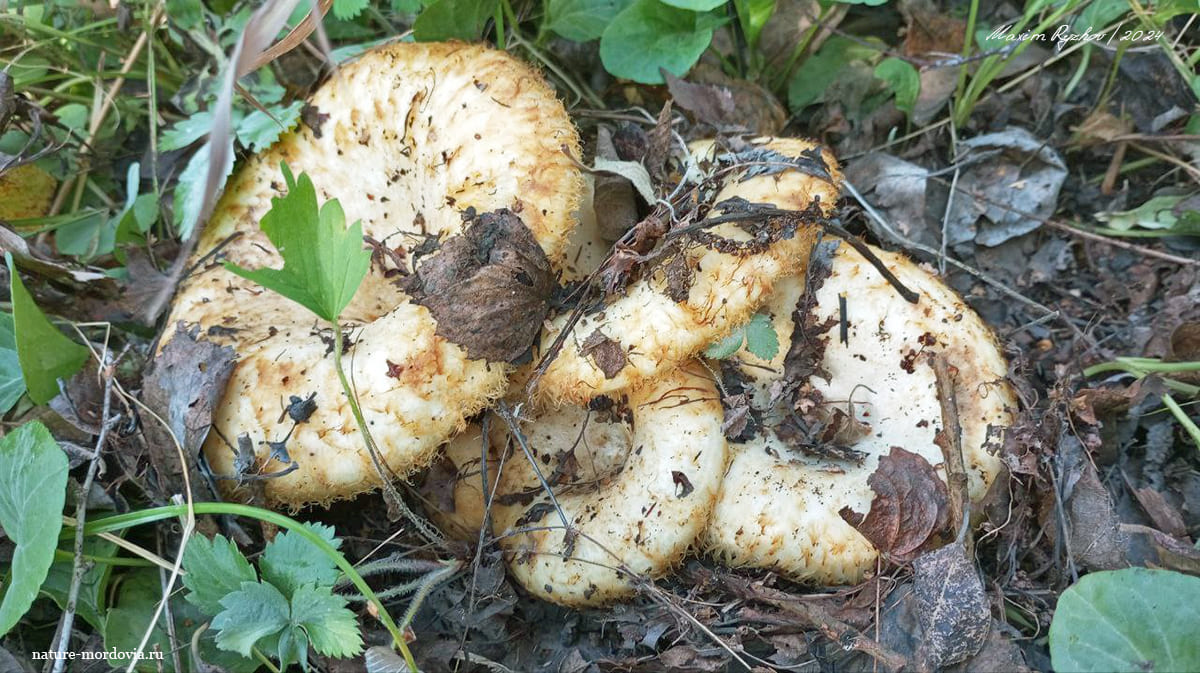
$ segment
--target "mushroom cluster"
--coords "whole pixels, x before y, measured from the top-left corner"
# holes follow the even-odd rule
[[[429,515],[448,535],[473,540],[489,524],[517,581],[534,596],[568,605],[592,605],[630,596],[648,579],[667,574],[689,551],[703,551],[730,565],[769,568],[798,580],[840,584],[860,580],[881,553],[844,514],[872,510],[875,468],[895,446],[910,451],[947,479],[936,435],[943,422],[938,386],[926,358],[938,354],[954,368],[970,496],[981,498],[1001,469],[990,449],[1017,407],[998,345],[978,316],[934,275],[901,255],[830,239],[813,223],[829,216],[839,196],[841,175],[833,155],[809,139],[766,138],[744,141],[737,154],[712,141],[691,144],[680,173],[709,184],[708,224],[674,232],[669,218],[643,259],[652,260],[602,298],[548,313],[549,296],[557,281],[582,281],[613,263],[590,210],[590,187],[577,168],[578,137],[564,109],[537,74],[501,52],[466,45],[402,44],[374,50],[340,72],[312,98],[320,123],[288,135],[237,173],[201,239],[200,268],[182,288],[171,319],[201,324],[211,339],[235,347],[240,357],[204,452],[215,473],[236,478],[234,437],[254,447],[253,472],[294,471],[266,483],[269,502],[292,507],[353,496],[381,485],[361,443],[318,325],[287,301],[209,261],[217,256],[246,267],[276,265],[280,258],[255,226],[279,186],[271,179],[281,159],[310,174],[325,198],[338,198],[349,220],[362,219],[365,235],[390,252],[377,260],[344,319],[354,327],[348,356],[360,401],[390,470],[401,477],[443,456],[425,476]],[[705,348],[741,328],[759,313],[768,319],[781,346],[768,360],[745,348],[720,362],[703,358]],[[505,421],[483,426],[467,421],[507,393]],[[315,408],[301,423],[280,410],[287,396],[313,400]],[[919,294],[916,304],[901,297],[897,284]],[[533,361],[517,371],[511,363],[532,351]]]
[[[290,301],[225,269],[222,260],[245,268],[278,267],[282,259],[257,225],[281,189],[280,162],[310,176],[322,200],[338,199],[349,221],[361,220],[364,234],[383,249],[343,315],[352,343],[345,355],[361,407],[389,471],[401,477],[428,464],[439,448],[506,388],[510,359],[525,351],[540,325],[538,317],[514,356],[509,316],[488,316],[508,294],[494,291],[470,318],[510,330],[470,335],[471,322],[438,320],[438,314],[463,310],[445,305],[455,282],[500,285],[513,257],[521,262],[509,275],[528,274],[532,289],[548,292],[545,281],[550,268],[561,268],[585,182],[567,152],[578,152],[578,134],[556,95],[533,69],[503,52],[465,44],[398,43],[370,51],[341,70],[310,99],[312,126],[304,125],[246,163],[230,181],[196,248],[197,269],[180,287],[169,322],[198,323],[209,339],[237,350],[238,360],[203,451],[213,472],[229,485],[242,474],[291,473],[263,481],[267,503],[294,507],[348,498],[380,486],[380,477],[365,449],[330,356],[331,342],[314,317]],[[292,396],[316,406],[300,419],[283,412]],[[460,257],[485,257],[484,267],[463,270]],[[239,443],[253,447],[249,457],[237,453]]]

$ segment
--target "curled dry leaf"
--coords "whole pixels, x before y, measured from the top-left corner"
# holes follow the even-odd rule
[[[462,347],[471,359],[512,362],[527,352],[538,334],[548,309],[548,299],[555,285],[549,260],[533,235],[516,214],[507,209],[481,214],[460,234],[452,237],[443,244],[439,253],[420,264],[405,287],[415,302],[429,309],[437,323],[437,334]]]
[[[151,369],[143,381],[143,402],[169,424],[169,431],[154,419],[144,418],[144,429],[151,463],[158,475],[158,485],[164,495],[179,493],[183,488],[183,471],[196,476],[196,459],[210,429],[215,407],[224,391],[234,367],[235,351],[199,337],[199,327],[185,329],[182,323],[177,325],[175,335],[151,364]],[[186,465],[181,465],[171,433],[183,448]]]
[[[991,629],[991,613],[982,582],[962,543],[956,542],[914,559],[914,590],[919,608],[918,616],[923,632],[918,654],[926,670],[936,670],[964,660],[978,653],[987,639]]]
[[[938,476],[933,466],[923,456],[893,446],[891,452],[880,458],[878,468],[868,479],[868,483],[875,494],[868,513],[864,516],[847,507],[840,510],[839,514],[879,550],[897,558],[903,558],[918,550],[947,525],[949,513],[949,497],[946,485]]]

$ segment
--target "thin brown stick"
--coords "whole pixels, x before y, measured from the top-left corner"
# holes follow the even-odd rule
[[[942,429],[937,434],[934,441],[942,451],[945,464],[950,495],[951,525],[958,531],[957,540],[964,543],[969,558],[973,556],[973,538],[969,535],[970,505],[967,476],[961,441],[962,432],[953,374],[945,354],[938,354],[930,358],[929,363],[935,374],[942,419]]]
[[[100,429],[88,469],[80,491],[77,497],[73,569],[65,608],[59,624],[55,650],[59,654],[54,658],[51,673],[62,673],[67,659],[66,654],[70,641],[79,593],[84,575],[88,566],[83,560],[84,527],[87,511],[88,495],[101,464],[102,451],[106,443],[109,430],[114,424],[110,418],[112,390],[114,375],[114,363],[110,361],[109,354],[106,346],[99,364],[101,374],[105,379]]]

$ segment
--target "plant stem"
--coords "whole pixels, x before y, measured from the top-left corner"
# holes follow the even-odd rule
[[[334,561],[339,568],[353,584],[376,608],[380,620],[393,638],[395,644],[414,673],[418,670],[401,631],[371,588],[342,554],[321,537],[294,519],[276,512],[247,505],[219,502],[196,502],[193,507],[196,514],[219,514],[250,517],[270,523],[294,532],[313,544]],[[87,523],[83,528],[85,536],[125,529],[134,526],[186,515],[187,505],[169,505],[97,519]]]
[[[343,334],[339,321],[333,320],[334,336],[334,361],[340,382],[371,459],[379,475],[385,499],[389,507],[389,515],[393,509],[402,515],[430,542],[439,543],[444,540],[434,529],[407,506],[391,482],[389,475],[390,469],[384,461],[366,422],[355,394],[345,373],[342,363]]]
[[[1163,395],[1162,399],[1164,404],[1172,413],[1180,424],[1189,435],[1199,451],[1200,449],[1200,429],[1184,411],[1169,393]]]
[[[271,660],[255,646],[251,646],[251,652],[257,660],[265,666],[272,673],[281,673],[279,668],[275,666]]]

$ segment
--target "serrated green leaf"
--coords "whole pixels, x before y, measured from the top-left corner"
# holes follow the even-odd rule
[[[212,621],[211,625],[217,632],[216,643],[219,648],[249,657],[252,647],[262,638],[276,634],[289,624],[289,606],[287,598],[273,585],[260,582],[243,582],[240,589],[227,595],[221,600],[222,610]]]
[[[241,588],[242,582],[254,582],[257,578],[255,572],[234,542],[218,534],[211,540],[202,536],[196,536],[189,543],[184,553],[183,566],[187,573],[181,580],[189,592],[186,599],[210,617],[222,611],[221,598]]]
[[[456,39],[467,41],[477,40],[481,37],[487,21],[493,17],[498,6],[498,0],[435,0],[424,9],[413,24],[414,38],[419,41],[442,41]]]
[[[1200,640],[1195,636],[1200,619],[1200,579],[1172,571],[1141,568],[1128,569],[1091,573],[1066,590],[1059,598],[1049,633],[1049,643],[1053,669],[1061,673],[1080,671],[1200,671]]]
[[[314,649],[323,655],[341,658],[355,656],[362,651],[362,640],[355,615],[346,606],[346,598],[333,594],[329,587],[314,587],[306,585],[297,590],[291,601],[291,623],[304,629]]]
[[[224,266],[230,271],[272,290],[308,308],[319,317],[332,322],[352,299],[369,267],[371,253],[363,248],[361,223],[357,222],[347,230],[344,213],[336,200],[328,201],[318,209],[315,187],[307,175],[302,173],[297,180],[285,164],[282,168],[287,188],[286,196],[272,198],[272,206],[260,223],[261,228],[284,259],[284,266],[280,270],[265,268],[251,271],[229,263]]]
[[[26,390],[17,352],[12,315],[6,312],[0,312],[0,414],[7,413],[17,402]]]
[[[755,314],[745,328],[746,350],[764,360],[771,360],[779,353],[779,340],[771,321],[765,314]]]
[[[136,650],[154,615],[162,595],[160,575],[158,569],[139,569],[121,576],[116,606],[108,611],[103,631],[105,651],[111,653],[124,653]],[[199,637],[199,656],[208,666],[201,666],[194,659],[190,643],[197,628],[208,623],[208,617],[186,601],[171,600],[170,613],[174,620],[175,642],[189,644],[178,652],[185,672],[211,671],[211,665],[233,673],[251,673],[261,667],[257,661],[217,648],[214,629],[208,628]],[[145,652],[150,653],[162,653],[163,659],[143,659],[134,669],[140,673],[160,673],[174,668],[170,650],[173,641],[168,634],[165,612],[153,628]],[[119,670],[125,670],[130,660],[111,656],[108,663]]]
[[[332,10],[335,17],[340,20],[347,21],[357,18],[369,5],[369,0],[334,0]]]
[[[9,564],[8,578],[0,608],[0,636],[6,635],[31,606],[52,564],[58,537],[61,528],[67,481],[68,463],[66,456],[45,427],[38,421],[32,421],[12,430],[0,440],[0,524],[9,540],[16,545]]]
[[[273,584],[281,590],[285,596],[292,597],[301,585],[332,586],[340,576],[335,561],[311,542],[293,531],[284,531],[266,546],[259,560],[259,566],[264,580]],[[336,549],[340,547],[341,540],[336,538],[333,527],[315,523],[303,523],[304,527],[317,534]]]
[[[102,633],[105,626],[105,613],[106,590],[113,566],[103,563],[95,563],[85,569],[81,581],[76,603],[76,613],[99,632]],[[51,566],[45,580],[40,587],[41,594],[49,597],[61,608],[65,609],[74,570],[73,560],[56,560]],[[111,557],[116,553],[117,545],[111,541],[97,537],[85,537],[83,549],[85,554],[101,557]]]
[[[711,359],[724,359],[736,353],[741,347],[745,339],[745,331],[743,327],[738,327],[727,336],[709,346],[704,352],[704,356]]]
[[[608,24],[624,9],[630,4],[632,0],[548,0],[546,7],[547,16],[546,28],[569,40],[580,42],[584,42],[600,38]]]
[[[32,400],[38,404],[45,404],[59,394],[58,378],[68,378],[80,369],[89,356],[88,350],[67,337],[45,317],[34,301],[21,280],[10,253],[4,252],[9,271],[16,349],[25,384]]]
[[[245,117],[234,127],[238,141],[244,146],[255,152],[268,148],[284,133],[294,128],[299,120],[301,111],[304,105],[304,101],[295,101],[289,105],[269,108],[270,116],[258,109]]]
[[[620,12],[606,28],[601,38],[600,55],[605,68],[613,75],[646,84],[659,84],[663,82],[660,68],[664,68],[676,76],[683,76],[695,63],[710,44],[715,26],[711,16],[664,4],[659,0],[637,0]]]
[[[912,114],[920,91],[920,76],[916,68],[906,61],[893,57],[889,57],[880,62],[875,68],[873,76],[886,82],[895,97],[895,104],[898,109],[910,115]]]

